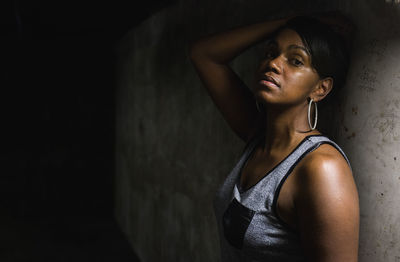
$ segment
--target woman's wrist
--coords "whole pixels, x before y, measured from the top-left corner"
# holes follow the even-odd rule
[[[265,40],[274,31],[285,24],[290,17],[288,17],[264,21],[241,26],[229,29],[225,31],[217,33],[214,33],[194,42],[192,53],[194,57],[196,53],[201,56],[212,60],[218,63],[228,63],[238,55],[251,46]]]

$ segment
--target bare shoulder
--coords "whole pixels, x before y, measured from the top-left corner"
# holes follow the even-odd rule
[[[307,254],[310,261],[357,261],[359,225],[359,202],[357,188],[350,168],[346,160],[343,156],[333,145],[327,144],[322,144],[316,149],[308,154],[299,164],[299,168],[297,172],[297,186],[294,200],[295,204],[297,225],[302,239],[303,246]]]
[[[348,201],[347,203],[354,202],[358,202],[358,193],[351,169],[343,155],[331,144],[322,144],[316,149],[308,154],[299,164],[298,171],[298,192],[297,199],[302,200],[302,196],[314,196],[314,201],[318,200],[318,198],[326,197],[325,201],[336,201],[340,199],[342,200],[346,197]]]
[[[321,145],[316,149],[308,154],[299,164],[300,173],[304,176],[308,176],[308,179],[322,179],[326,176],[334,176],[338,179],[348,179],[353,180],[353,175],[351,169],[343,155],[331,144],[326,143]]]

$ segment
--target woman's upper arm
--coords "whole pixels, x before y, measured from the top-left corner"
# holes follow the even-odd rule
[[[301,170],[301,185],[295,201],[298,227],[300,234],[302,245],[309,261],[314,262],[356,262],[358,258],[359,218],[359,202],[357,189],[350,169],[346,161],[342,158],[327,156],[316,156],[306,165]]]
[[[250,90],[232,69],[228,64],[220,64],[215,62],[200,54],[191,48],[190,53],[190,58],[201,80],[213,101],[231,128],[243,141],[247,142],[254,133],[254,130],[258,128],[257,118],[258,114],[253,94]]]

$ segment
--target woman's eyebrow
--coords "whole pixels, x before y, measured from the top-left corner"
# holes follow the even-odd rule
[[[311,56],[308,50],[302,46],[297,45],[293,44],[289,46],[288,45],[288,50],[291,49],[300,49],[304,51],[309,56]]]
[[[292,49],[300,49],[307,53],[310,57],[310,54],[308,50],[304,47],[299,45],[293,44],[291,45],[289,45],[287,49],[289,50]],[[276,39],[273,38],[268,41],[267,42],[267,46],[271,45],[278,46],[279,46],[278,41],[277,43]]]
[[[276,40],[275,39],[271,39],[267,41],[265,46],[267,47],[271,45],[276,46],[278,46],[278,44]]]
[[[287,49],[289,50],[292,49],[300,49],[305,52],[308,56],[309,57],[311,57],[311,55],[308,50],[304,47],[299,45],[293,44],[291,45],[289,45]],[[273,38],[268,41],[266,47],[267,45],[267,47],[271,45],[279,47],[279,45],[277,41],[275,41],[277,40]]]

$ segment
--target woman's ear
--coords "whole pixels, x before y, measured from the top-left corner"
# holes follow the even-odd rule
[[[312,93],[312,97],[314,97],[314,99],[313,100],[317,102],[321,100],[326,96],[327,96],[332,89],[333,87],[333,78],[331,77],[327,77],[320,80],[319,81],[316,88],[315,89]]]

